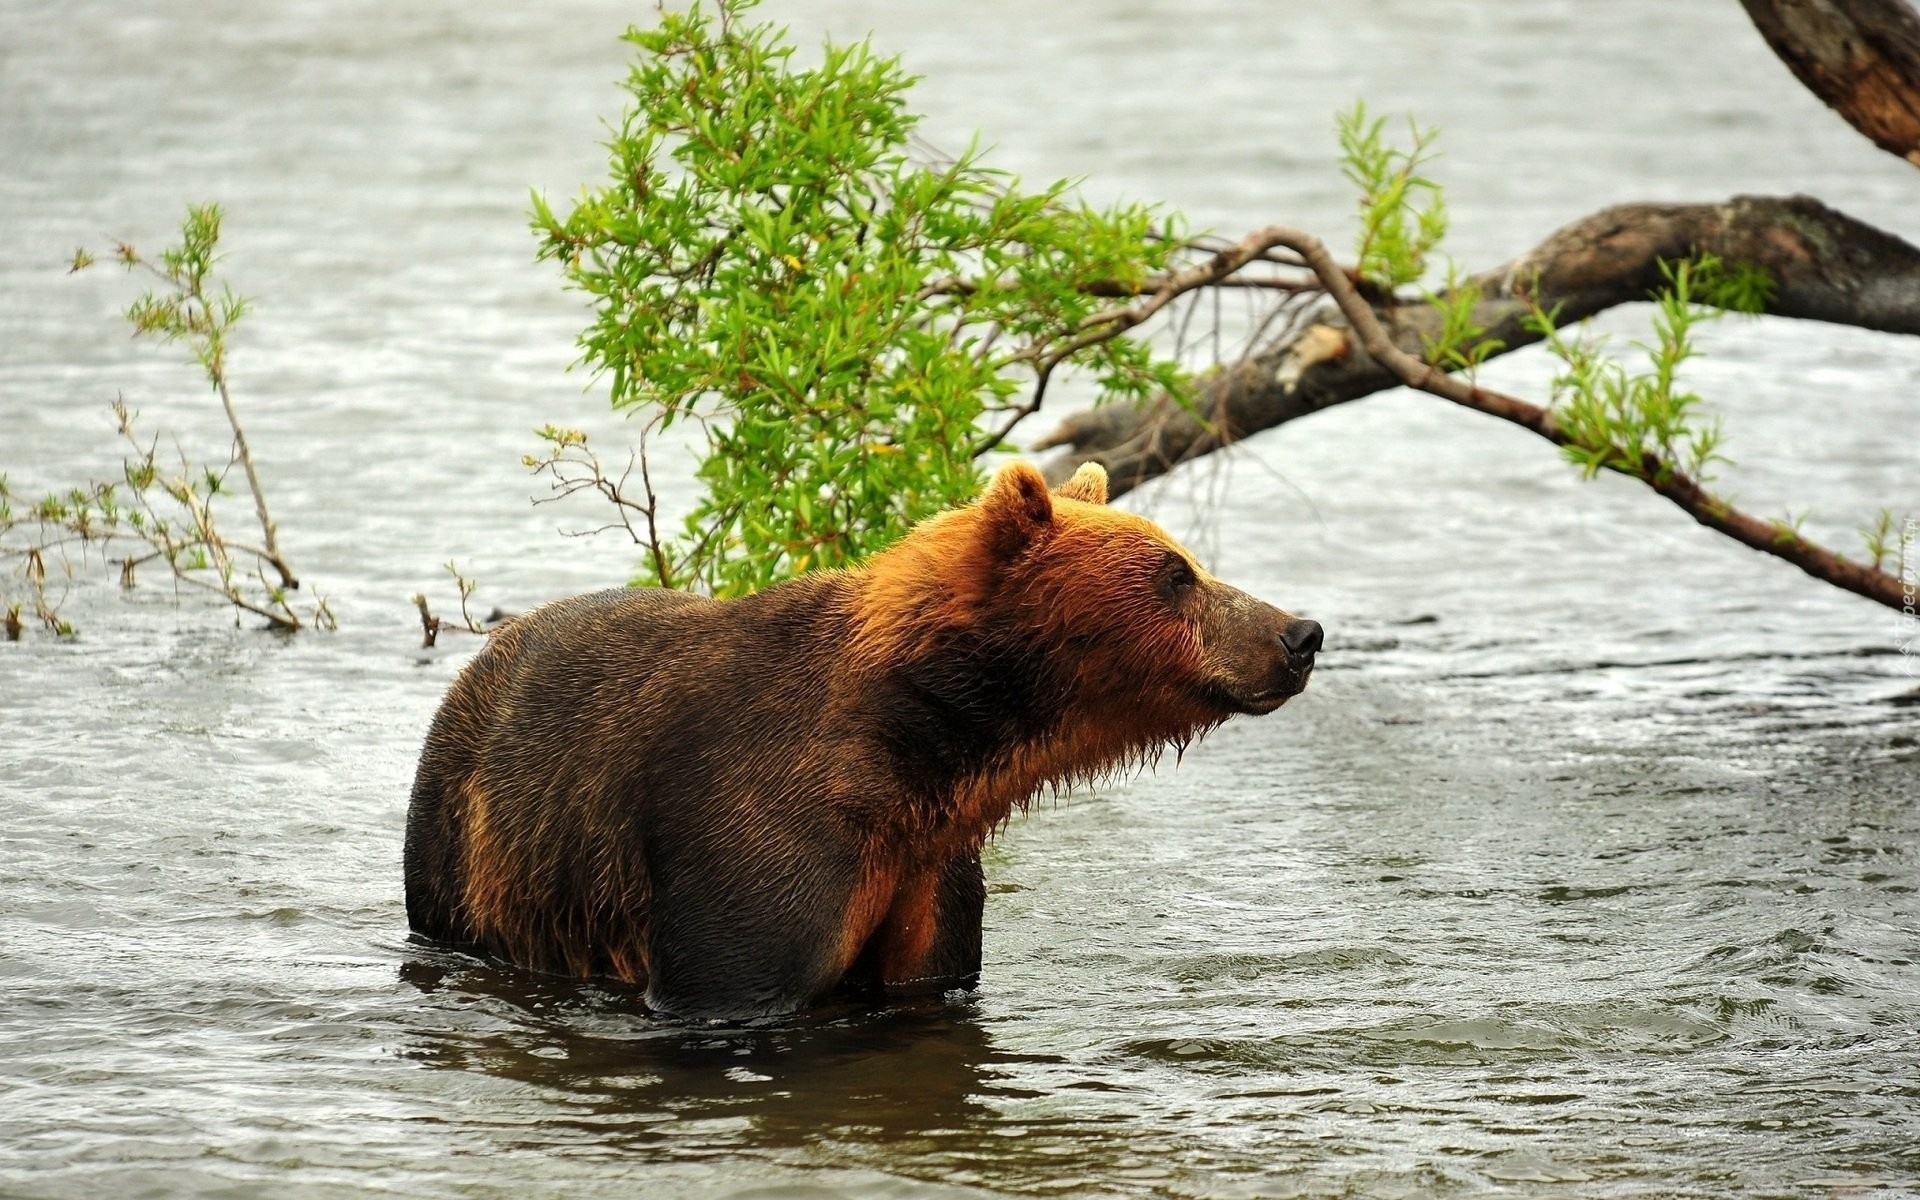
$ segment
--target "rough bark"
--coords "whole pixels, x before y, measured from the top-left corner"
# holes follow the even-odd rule
[[[1542,340],[1526,323],[1535,304],[1569,323],[1620,304],[1646,299],[1661,287],[1660,263],[1702,253],[1764,269],[1776,285],[1765,311],[1776,315],[1840,323],[1896,333],[1920,334],[1920,249],[1807,197],[1738,197],[1716,205],[1624,205],[1602,211],[1557,231],[1527,255],[1474,278],[1481,295],[1475,319],[1505,352]],[[1098,461],[1107,469],[1116,496],[1188,461],[1295,418],[1400,385],[1403,381],[1368,352],[1337,304],[1323,304],[1271,344],[1204,381],[1187,405],[1168,398],[1140,404],[1117,404],[1073,414],[1035,448],[1070,448],[1047,468],[1050,479],[1063,480],[1085,461]],[[1416,302],[1375,306],[1394,346],[1418,359],[1440,327],[1440,316],[1430,303]]]
[[[1751,20],[1778,57],[1810,91],[1881,148],[1920,166],[1920,17],[1906,0],[1741,0]]]

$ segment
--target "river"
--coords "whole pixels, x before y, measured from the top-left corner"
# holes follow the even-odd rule
[[[1302,420],[1130,499],[1199,549],[1221,577],[1326,625],[1329,643],[1309,692],[1272,717],[1235,721],[1158,771],[1041,802],[990,848],[985,982],[974,996],[890,1009],[833,1009],[772,1028],[695,1030],[653,1022],[620,992],[529,978],[408,942],[398,879],[406,787],[432,709],[473,642],[420,650],[413,592],[455,609],[448,560],[479,582],[476,605],[515,608],[626,578],[632,546],[559,533],[598,522],[591,504],[537,507],[521,459],[546,421],[621,436],[591,378],[567,371],[583,308],[533,256],[526,190],[564,199],[596,175],[637,3],[0,0],[0,466],[22,494],[118,470],[108,403],[117,395],[187,445],[221,446],[218,410],[178,351],[131,342],[118,315],[136,286],[111,268],[64,274],[76,246],[163,245],[189,201],[224,204],[228,277],[257,304],[232,350],[234,382],[290,557],[339,614],[338,633],[266,636],[150,575],[130,596],[83,568],[65,598],[79,636],[0,643],[0,1193],[9,1197],[818,1197],[1147,1196],[1920,1196],[1920,711],[1896,616],[1708,534],[1629,482],[1584,482],[1537,439],[1432,398],[1393,393]],[[1168,200],[1222,233],[1282,220],[1346,244],[1353,204],[1333,160],[1332,114],[1355,99],[1441,127],[1457,258],[1488,266],[1604,203],[1803,191],[1911,238],[1917,179],[1802,92],[1728,1],[1295,3],[1242,0],[931,4],[796,0],[767,7],[806,46],[868,32],[919,72],[929,140],[955,146],[979,128],[997,163],[1032,178],[1085,176],[1090,194]],[[1920,358],[1899,339],[1801,323],[1725,320],[1707,328],[1692,377],[1727,419],[1727,488],[1761,514],[1808,511],[1807,531],[1849,551],[1878,508],[1920,512]],[[1552,365],[1531,352],[1490,367],[1489,381],[1539,396]],[[1645,330],[1644,309],[1602,321],[1620,340]]]

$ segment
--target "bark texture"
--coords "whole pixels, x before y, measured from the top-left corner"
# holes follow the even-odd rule
[[[1810,91],[1881,148],[1920,166],[1920,17],[1906,0],[1741,0],[1751,20],[1777,56]]]
[[[1526,321],[1536,304],[1567,324],[1623,303],[1647,299],[1663,285],[1659,263],[1702,253],[1764,269],[1776,285],[1767,313],[1920,335],[1920,249],[1810,198],[1743,196],[1713,205],[1618,205],[1561,228],[1523,257],[1475,277],[1480,296],[1475,322],[1507,352],[1542,340]],[[1089,460],[1105,466],[1114,496],[1263,429],[1405,382],[1368,350],[1336,303],[1324,303],[1256,353],[1206,379],[1187,404],[1165,397],[1152,402],[1106,406],[1069,415],[1036,449],[1067,448],[1047,469],[1057,483]],[[1440,328],[1440,315],[1431,304],[1385,302],[1372,306],[1394,347],[1419,359]]]

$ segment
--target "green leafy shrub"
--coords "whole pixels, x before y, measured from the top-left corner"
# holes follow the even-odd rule
[[[584,362],[607,379],[613,405],[638,416],[645,499],[630,498],[600,471],[582,433],[550,427],[529,466],[552,472],[562,491],[588,485],[625,504],[627,527],[649,552],[644,581],[737,595],[803,571],[845,565],[888,543],[913,521],[971,496],[979,485],[976,462],[1037,408],[1057,368],[1087,371],[1105,395],[1142,396],[1177,387],[1180,372],[1143,342],[1105,330],[1101,317],[1117,296],[1137,295],[1184,247],[1170,217],[1137,205],[1096,208],[1074,198],[1064,181],[1032,192],[983,163],[976,147],[945,163],[914,152],[914,115],[904,106],[912,77],[864,44],[825,46],[817,65],[802,67],[780,28],[743,20],[754,0],[719,0],[626,33],[638,56],[625,87],[631,100],[610,137],[610,182],[583,194],[562,217],[538,194],[532,204],[541,253],[593,300],[594,320],[581,339]],[[694,425],[702,495],[674,535],[666,526],[645,460],[650,438],[684,422]]]
[[[232,435],[225,462],[197,461],[180,449],[176,463],[162,463],[157,437],[143,438],[136,430],[137,415],[117,398],[112,405],[119,436],[128,449],[119,481],[96,481],[45,496],[16,513],[5,476],[0,475],[0,560],[16,560],[29,600],[9,600],[3,613],[5,636],[19,638],[28,605],[40,623],[64,637],[75,630],[60,614],[60,598],[48,589],[50,562],[71,575],[73,558],[119,546],[125,553],[116,560],[121,586],[133,588],[143,565],[164,563],[177,582],[213,593],[238,610],[257,615],[275,629],[331,628],[335,620],[324,598],[302,607],[292,597],[300,583],[279,546],[277,529],[232,394],[227,366],[228,337],[247,311],[247,301],[214,279],[223,214],[217,205],[191,206],[181,228],[181,242],[150,259],[125,242],[117,244],[112,257],[128,270],[146,274],[159,286],[138,296],[125,313],[137,336],[185,343],[223,409]],[[234,491],[227,478],[238,467],[258,524],[258,542],[245,542],[226,534],[215,508]],[[95,265],[97,256],[82,249],[71,259],[73,272]]]

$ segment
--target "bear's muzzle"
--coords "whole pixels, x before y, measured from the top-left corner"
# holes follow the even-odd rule
[[[1209,659],[1215,672],[1212,689],[1217,702],[1230,712],[1260,715],[1272,712],[1305,687],[1324,639],[1324,629],[1315,621],[1296,617],[1216,580],[1209,581],[1208,616],[1202,627]]]

